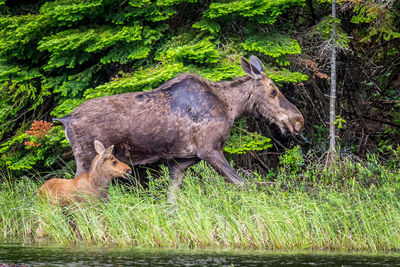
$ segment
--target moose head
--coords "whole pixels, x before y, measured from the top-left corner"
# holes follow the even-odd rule
[[[250,59],[250,63],[242,57],[241,62],[242,68],[247,75],[253,79],[253,85],[251,97],[254,104],[255,111],[272,122],[278,125],[283,134],[286,134],[289,130],[291,134],[299,134],[303,128],[304,122],[304,118],[298,109],[284,97],[272,80],[268,77],[264,71],[263,65],[257,57],[251,55]]]

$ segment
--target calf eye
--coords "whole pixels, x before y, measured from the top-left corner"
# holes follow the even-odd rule
[[[117,166],[117,161],[114,161],[112,162],[113,166]]]
[[[272,90],[271,89],[270,94],[272,97],[276,96],[277,93],[276,90]]]

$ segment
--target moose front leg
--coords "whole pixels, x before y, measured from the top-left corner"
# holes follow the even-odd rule
[[[222,151],[211,151],[213,152],[206,153],[200,158],[204,159],[207,162],[223,176],[227,182],[230,182],[239,185],[243,185],[245,184],[245,180],[240,176],[236,173],[236,172],[230,165],[224,156]]]
[[[182,183],[184,176],[186,170],[191,166],[199,162],[199,158],[193,158],[189,159],[177,159],[169,160],[168,163],[169,171],[170,173],[171,183],[168,189],[167,200],[168,203],[172,204],[176,204],[176,194],[182,187]]]

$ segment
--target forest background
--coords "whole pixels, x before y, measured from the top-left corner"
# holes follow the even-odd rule
[[[301,153],[300,166],[306,161],[323,161],[328,149],[329,120],[330,58],[332,38],[331,0],[246,0],[242,1],[162,0],[100,0],[12,1],[0,0],[0,171],[8,177],[15,177],[32,172],[45,174],[74,165],[72,152],[60,125],[51,124],[52,118],[65,116],[87,99],[126,92],[150,90],[181,73],[193,72],[213,81],[219,81],[245,75],[240,66],[240,57],[258,56],[264,63],[266,72],[280,88],[283,94],[300,109],[305,118],[305,129],[299,137],[282,137],[278,128],[261,118],[250,118],[236,122],[225,150],[237,168],[265,173],[281,161],[300,163],[294,157]],[[337,10],[337,87],[336,122],[340,160],[346,159],[358,163],[372,155],[389,169],[398,171],[400,164],[400,73],[400,1],[339,0]],[[294,147],[291,158],[282,158],[283,151]]]

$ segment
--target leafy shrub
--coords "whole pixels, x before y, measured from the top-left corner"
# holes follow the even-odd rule
[[[305,164],[305,162],[301,149],[299,145],[295,146],[291,149],[287,150],[280,158],[280,163],[282,166],[282,170],[284,170],[284,173],[288,173],[294,175],[299,173],[302,168]]]
[[[265,150],[272,147],[271,139],[254,132],[249,132],[243,128],[245,125],[245,120],[240,120],[242,121],[237,122],[233,128],[232,128],[230,137],[227,142],[226,146],[224,147],[224,151],[233,154],[242,154],[248,151]]]

